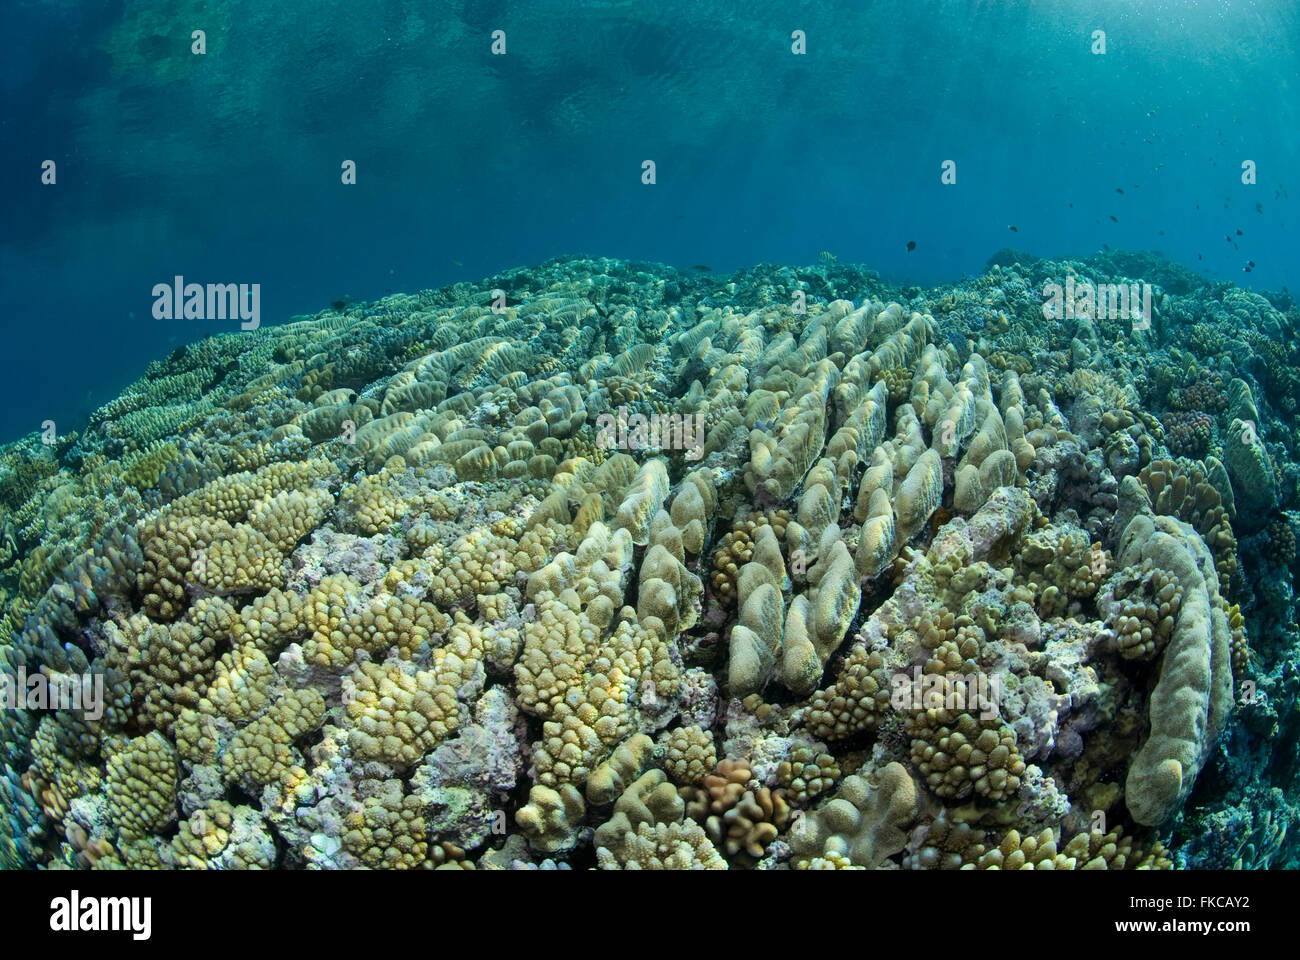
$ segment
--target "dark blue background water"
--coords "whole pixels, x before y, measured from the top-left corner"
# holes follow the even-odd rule
[[[1296,284],[1300,223],[1300,2],[889,0],[822,4],[547,0],[439,3],[315,0],[84,4],[8,1],[0,14],[4,66],[0,139],[0,313],[7,348],[0,362],[0,440],[56,419],[61,433],[178,344],[237,324],[153,320],[151,287],[181,273],[188,281],[261,283],[263,324],[318,310],[345,293],[364,299],[470,279],[571,252],[711,266],[717,272],[757,262],[813,263],[822,249],[896,279],[933,284],[980,271],[993,251],[1008,245],[1043,255],[1086,254],[1102,247],[1161,250],[1211,277],[1269,290]],[[1257,161],[1259,185],[1240,184],[1241,160]],[[207,55],[190,54],[190,30],[207,30]],[[957,186],[940,185],[940,163],[957,161]],[[58,185],[40,184],[42,160],[57,161]],[[507,55],[490,55],[492,30],[506,30]],[[340,163],[355,160],[359,183],[341,185]],[[792,56],[790,32],[805,30],[808,54]],[[1107,54],[1090,53],[1092,30],[1106,30]],[[657,161],[657,184],[641,184],[641,162]]]

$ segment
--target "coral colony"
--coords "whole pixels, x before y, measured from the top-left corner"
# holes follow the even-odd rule
[[[1008,254],[977,278],[929,290],[895,288],[829,255],[813,268],[759,267],[727,277],[639,262],[569,258],[455,287],[336,305],[286,324],[211,337],[159,359],[76,433],[48,429],[0,449],[0,672],[0,862],[7,867],[323,868],[1090,869],[1269,866],[1291,816],[1264,760],[1296,692],[1297,310],[1148,256],[1114,253],[1066,263]],[[258,287],[186,284],[180,277],[156,290],[162,314],[257,319]]]

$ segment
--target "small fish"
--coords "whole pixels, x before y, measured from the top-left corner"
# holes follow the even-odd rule
[[[1111,215],[1110,218],[1112,221],[1118,223],[1118,219],[1115,215]]]
[[[1225,238],[1226,242],[1233,242],[1232,239],[1231,235],[1226,235]]]
[[[1234,250],[1239,250],[1239,248],[1238,244],[1235,241],[1233,242]]]
[[[1163,162],[1156,165],[1155,169],[1160,169],[1164,167],[1165,163],[1164,164]]]
[[[1016,226],[1012,225],[1008,225],[1008,229],[1012,232],[1018,232],[1018,228]]]
[[[698,264],[692,266],[692,269],[700,272],[707,273],[711,272],[711,269],[708,265]]]
[[[1247,273],[1251,272],[1251,266],[1247,266],[1243,268],[1244,272],[1248,272]]]
[[[451,258],[451,262],[458,267],[463,267],[463,262],[455,257]]]
[[[1248,261],[1248,263],[1249,267],[1253,268],[1257,265],[1255,263],[1252,259],[1251,261]]]
[[[1116,191],[1116,192],[1122,195],[1124,194],[1124,190],[1122,188],[1118,187],[1117,186]]]
[[[908,241],[906,247],[909,252],[914,251],[917,245],[915,241]]]
[[[1111,249],[1108,244],[1104,243],[1103,244],[1103,249],[1109,252]]]
[[[1165,235],[1165,231],[1164,230],[1160,230],[1159,233],[1160,236],[1164,236]]]
[[[1203,260],[1203,254],[1198,253],[1198,260]]]
[[[1256,213],[1263,214],[1262,203],[1258,202],[1255,205]]]

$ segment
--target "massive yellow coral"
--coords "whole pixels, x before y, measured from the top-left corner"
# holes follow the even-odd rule
[[[599,866],[604,869],[726,869],[727,865],[697,822],[683,818],[684,804],[660,770],[650,770],[629,786],[616,802],[611,819],[597,829],[594,840]]]
[[[872,778],[856,774],[844,779],[836,796],[814,813],[802,815],[790,832],[795,867],[805,869],[856,867],[873,869],[903,849],[907,839],[906,831],[920,810],[921,800],[915,785],[901,764],[889,763]]]
[[[415,651],[428,648],[435,636],[449,627],[449,619],[432,604],[408,595],[380,593],[366,598],[357,582],[344,574],[335,574],[323,579],[305,599],[298,620],[310,633],[301,648],[308,662],[343,670],[353,664],[359,654],[379,655],[393,647],[408,657]]]
[[[401,780],[388,780],[379,782],[373,794],[363,800],[360,810],[348,815],[342,840],[345,848],[365,866],[384,869],[417,869],[433,866],[427,860],[428,842],[419,799],[413,795],[404,794]]]
[[[1189,791],[1223,726],[1232,705],[1231,632],[1224,611],[1212,555],[1199,535],[1188,525],[1168,517],[1139,513],[1130,521],[1121,538],[1118,563],[1126,567],[1149,560],[1158,568],[1170,571],[1182,587],[1181,602],[1149,706],[1151,734],[1133,758],[1126,781],[1125,794],[1128,809],[1137,823],[1148,826],[1160,825],[1172,815]],[[1125,478],[1126,496],[1139,497],[1136,479]]]
[[[174,749],[157,730],[147,735],[131,739],[109,754],[105,782],[105,795],[108,813],[122,843],[141,840],[161,831],[175,820],[178,771]]]
[[[266,713],[239,731],[231,741],[222,757],[222,771],[227,780],[241,782],[251,793],[258,794],[263,786],[279,784],[287,779],[297,766],[297,757],[292,747],[293,741],[319,728],[326,707],[320,692],[309,689],[289,691],[279,698]]]
[[[462,673],[459,669],[421,671],[408,669],[394,660],[384,664],[362,663],[350,681],[354,690],[346,707],[352,722],[350,742],[359,756],[403,767],[412,765],[460,724],[461,710],[456,695]]]

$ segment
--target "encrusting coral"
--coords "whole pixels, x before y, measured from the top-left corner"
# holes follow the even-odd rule
[[[606,869],[1100,869],[1295,864],[1294,812],[1260,798],[1296,791],[1295,774],[1268,764],[1268,732],[1300,702],[1294,635],[1299,428],[1275,385],[1296,382],[1281,336],[1290,320],[1262,296],[1197,283],[1157,258],[1107,253],[1085,261],[1000,260],[983,275],[937,291],[902,290],[831,258],[812,268],[759,267],[722,280],[649,264],[573,259],[209,339],[175,352],[52,448],[32,436],[0,450],[0,670],[99,682],[104,710],[0,710],[0,867],[249,869],[595,867]],[[1142,271],[1155,285],[1156,321],[1141,334],[1106,319],[1044,317],[1041,288],[1058,276],[1130,277]],[[1223,844],[1205,823],[1239,825],[1251,843]]]

